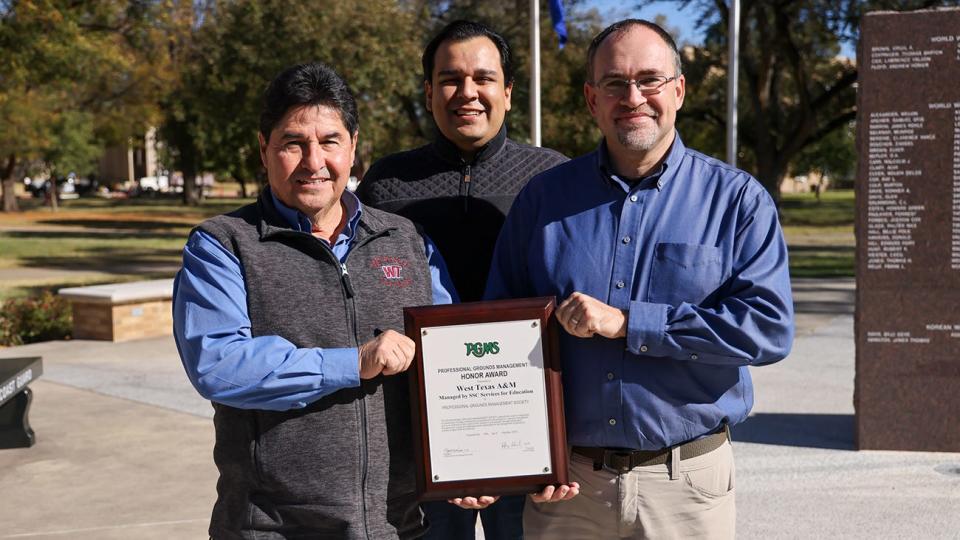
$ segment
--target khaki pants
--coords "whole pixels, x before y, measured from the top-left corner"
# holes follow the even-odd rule
[[[733,539],[735,527],[734,470],[732,447],[728,441],[715,451],[679,462],[679,474],[671,475],[670,464],[638,467],[620,475],[607,469],[594,471],[592,460],[571,452],[570,479],[580,483],[580,494],[567,502],[537,504],[528,499],[524,513],[524,534],[527,539],[596,539],[623,538],[650,539]]]

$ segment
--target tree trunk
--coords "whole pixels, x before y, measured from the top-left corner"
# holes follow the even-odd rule
[[[757,178],[764,187],[772,196],[778,208],[780,205],[780,186],[785,175],[785,164],[779,159],[769,153],[758,153],[756,157],[757,161]]]
[[[186,206],[198,206],[201,200],[201,196],[197,187],[197,173],[192,171],[190,172],[184,171],[183,201]]]
[[[188,206],[199,206],[202,194],[197,192],[202,190],[202,186],[198,191],[197,180],[198,172],[196,152],[192,145],[192,138],[190,144],[181,149],[181,161],[183,177],[183,203]]]
[[[240,196],[243,198],[247,198],[247,188],[245,179],[243,175],[233,177],[235,181],[239,183],[240,189]]]
[[[57,180],[55,175],[51,175],[49,182],[49,190],[48,194],[50,207],[52,212],[58,212],[58,197]]]
[[[16,158],[15,154],[11,153],[8,158],[7,163],[2,172],[2,198],[3,202],[2,209],[5,212],[19,212],[19,207],[15,191],[16,185],[16,179],[14,176],[16,162]]]

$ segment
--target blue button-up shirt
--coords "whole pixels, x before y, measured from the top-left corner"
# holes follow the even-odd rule
[[[517,197],[499,237],[488,282],[486,298],[556,296],[559,303],[577,290],[628,313],[626,339],[578,338],[561,331],[560,345],[568,439],[572,445],[652,450],[699,438],[727,423],[733,425],[745,419],[754,401],[748,366],[774,362],[787,356],[793,340],[793,315],[786,249],[773,200],[757,181],[744,172],[684,147],[678,135],[660,169],[653,175],[631,183],[615,176],[606,165],[605,147],[536,176]]]
[[[204,231],[196,231],[190,236],[183,252],[183,266],[174,281],[174,335],[183,365],[192,383],[205,398],[238,408],[280,410],[303,408],[319,398],[342,388],[360,386],[358,348],[298,348],[291,342],[279,336],[252,337],[242,267],[237,257]],[[449,304],[457,298],[442,258],[431,241],[425,237],[425,250],[431,274],[434,304]],[[348,217],[346,225],[330,248],[342,263],[352,247],[363,207],[354,194],[344,191],[342,198]],[[311,233],[311,223],[305,215],[285,205],[273,196],[273,204],[294,230]]]

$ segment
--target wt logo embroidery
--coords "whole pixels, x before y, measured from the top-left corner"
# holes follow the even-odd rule
[[[404,288],[409,286],[413,283],[411,273],[406,270],[411,262],[403,258],[390,256],[375,256],[370,260],[369,267],[374,272],[379,271],[379,281],[383,286]]]
[[[399,280],[403,279],[402,274],[401,276],[402,266],[395,264],[390,265],[384,265],[380,267],[382,271],[385,279],[392,280]]]

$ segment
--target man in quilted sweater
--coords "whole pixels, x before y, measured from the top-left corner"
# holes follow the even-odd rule
[[[517,193],[531,177],[567,160],[557,151],[524,145],[507,138],[504,119],[511,106],[513,67],[510,48],[502,36],[482,24],[457,20],[440,31],[426,46],[422,59],[426,106],[433,116],[438,131],[433,141],[423,147],[383,157],[368,170],[357,192],[364,204],[404,216],[421,225],[427,235],[434,241],[447,264],[457,293],[463,302],[482,299],[494,245],[506,215]],[[441,502],[423,504],[430,525],[429,538],[472,538],[479,504],[461,504],[465,509]],[[523,497],[505,497],[480,513],[486,539],[521,538]]]

